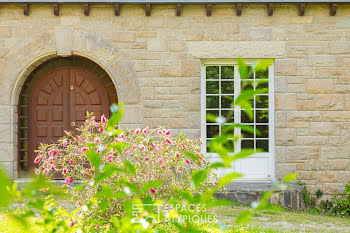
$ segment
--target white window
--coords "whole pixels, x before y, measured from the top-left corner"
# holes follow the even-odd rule
[[[258,180],[263,179],[265,180],[273,178],[274,172],[274,163],[273,159],[274,143],[273,138],[274,134],[273,125],[273,118],[274,114],[273,107],[273,64],[266,71],[252,72],[246,80],[241,80],[239,75],[238,66],[234,60],[220,60],[216,61],[210,60],[205,60],[202,69],[202,126],[201,131],[203,143],[202,151],[210,158],[217,158],[218,156],[214,153],[209,153],[209,149],[210,141],[217,135],[221,135],[221,127],[216,123],[211,122],[206,119],[206,114],[211,114],[215,116],[222,116],[226,118],[231,110],[233,116],[224,124],[227,125],[237,123],[249,125],[262,132],[258,136],[255,129],[253,134],[247,133],[238,128],[234,128],[234,134],[243,136],[229,149],[233,152],[239,152],[242,148],[261,149],[264,151],[255,154],[243,160],[234,163],[235,170],[244,174],[245,179]],[[232,107],[232,103],[244,89],[253,88],[268,88],[268,93],[256,95],[251,101],[252,110],[254,114],[253,119],[249,119],[245,112],[239,107]],[[254,83],[261,79],[266,79],[266,82],[262,83],[256,87]],[[228,143],[229,147],[233,143]]]

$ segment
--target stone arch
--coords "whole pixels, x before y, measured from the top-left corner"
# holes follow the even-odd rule
[[[58,28],[58,30],[42,32],[25,39],[11,48],[0,60],[0,83],[2,90],[0,93],[0,108],[3,114],[0,114],[0,128],[8,138],[0,141],[8,146],[0,159],[0,163],[4,164],[8,171],[13,177],[17,177],[17,153],[18,149],[17,134],[17,106],[21,90],[24,83],[29,74],[38,66],[44,62],[54,57],[61,56],[77,55],[88,58],[103,68],[111,78],[117,90],[119,101],[125,104],[125,110],[122,126],[142,124],[143,120],[142,107],[140,104],[140,92],[137,81],[136,75],[128,58],[109,42],[89,33],[81,31],[74,31],[70,28]],[[68,42],[62,44],[63,37]]]

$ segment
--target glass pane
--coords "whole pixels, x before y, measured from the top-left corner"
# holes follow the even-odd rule
[[[206,66],[206,79],[219,79],[219,66]]]
[[[254,71],[253,71],[251,66],[248,66],[248,71],[249,71],[247,79],[254,79]]]
[[[219,108],[219,96],[206,96],[206,108]]]
[[[254,140],[242,140],[241,143],[241,149],[254,149]]]
[[[221,69],[221,79],[234,79],[234,67],[232,66],[222,66]]]
[[[214,138],[215,136],[219,134],[219,126],[217,125],[207,125],[207,138]]]
[[[224,94],[234,94],[234,81],[221,81],[221,93]]]
[[[259,123],[268,123],[268,110],[256,110],[256,122]]]
[[[249,119],[248,115],[242,110],[241,113],[241,123],[254,123],[254,119]]]
[[[207,109],[206,114],[210,114],[215,116],[216,117],[220,116],[219,115],[219,110],[208,110]],[[209,121],[207,118],[206,122],[209,123],[214,123],[216,122]]]
[[[228,140],[228,142],[224,144],[224,147],[230,152],[234,152],[234,141],[232,140]]]
[[[256,98],[256,108],[268,108],[268,96],[264,95],[257,95]]]
[[[268,88],[268,82],[264,82],[266,81],[259,83],[256,88]]]
[[[266,152],[269,152],[269,145],[268,140],[257,140],[256,143],[256,148],[259,148]]]
[[[233,108],[231,107],[234,100],[234,96],[221,96],[221,108]]]
[[[210,149],[210,144],[211,140],[207,140],[206,144],[207,150],[207,152],[211,152]]]
[[[219,94],[219,82],[217,81],[207,81],[206,84],[206,93],[209,94]]]
[[[223,125],[222,127],[222,131],[220,132],[226,132],[226,133],[230,135],[227,137],[232,138],[234,137],[234,127],[231,126],[233,125]]]
[[[254,138],[254,133],[251,133],[241,130],[242,136],[242,138]],[[249,125],[253,128],[254,128],[254,125]]]
[[[241,81],[241,91],[243,91],[249,89],[253,89],[253,85],[254,85],[253,81]]]
[[[231,114],[229,110],[222,110],[221,113],[222,116],[226,118],[226,122],[229,123],[233,123],[234,121],[234,113],[232,109]],[[229,116],[229,112],[231,116],[229,119],[227,117]]]
[[[268,125],[258,125],[256,126],[257,130],[261,131],[260,132],[260,135],[255,136],[258,138],[268,138],[269,136],[269,134],[268,129],[269,129]]]
[[[255,78],[258,79],[268,79],[268,70],[264,70],[266,71],[257,71],[255,75]]]

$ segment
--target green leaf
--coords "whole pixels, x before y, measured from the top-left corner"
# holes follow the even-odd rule
[[[122,150],[127,147],[130,147],[131,145],[125,142],[115,142],[108,146],[108,149],[115,149],[121,154],[122,154]]]
[[[207,170],[200,170],[198,171],[194,171],[192,174],[192,180],[197,188],[207,179],[208,173],[207,175]]]
[[[124,160],[123,163],[128,172],[134,175],[135,175],[136,169],[134,165],[130,162],[128,160]]]
[[[212,114],[207,114],[206,117],[207,121],[214,122],[216,122],[216,116]]]
[[[113,226],[117,229],[121,228],[120,227],[120,223],[117,217],[112,215],[111,216],[111,220],[113,224]]]
[[[108,178],[113,175],[116,171],[120,172],[124,172],[125,171],[116,165],[114,164],[108,164],[104,166],[102,172],[95,176],[95,183],[98,183],[103,180]]]
[[[86,153],[86,155],[88,159],[92,165],[95,169],[96,173],[97,172],[99,171],[99,167],[101,162],[101,160],[98,153],[94,151],[90,150],[87,150]]]
[[[292,181],[296,180],[297,176],[297,174],[295,173],[289,173],[291,174],[286,174],[288,175],[284,176],[283,181],[284,183],[288,183]]]
[[[0,171],[0,207],[6,207],[9,203],[11,199],[11,196],[8,190],[7,191],[7,187],[9,187],[10,183],[10,181],[7,176],[5,172],[1,166]]]
[[[118,111],[112,114],[112,115],[108,121],[107,127],[111,129],[113,129],[118,125],[122,118],[123,114],[123,108],[121,108],[121,105],[119,109],[118,107]],[[119,108],[119,105],[118,106]]]
[[[256,71],[263,71],[267,70],[270,65],[271,67],[271,64],[275,61],[272,59],[263,59],[265,60],[258,61],[255,66],[254,69]]]
[[[232,159],[231,162],[239,159],[245,158],[257,152],[253,149],[242,149],[241,151],[237,153],[233,156],[230,158]]]
[[[233,172],[229,173],[222,177],[219,181],[217,185],[217,188],[221,188],[228,184],[229,183],[233,180],[243,177],[242,174],[236,173],[237,172]]]
[[[194,153],[187,151],[185,151],[185,155],[186,155],[190,158],[196,161],[198,161],[199,160],[198,155],[197,157]]]
[[[83,191],[84,189],[84,187],[82,185],[78,185],[73,188],[78,191]]]
[[[218,162],[210,164],[209,168],[213,169],[225,167],[224,163]]]
[[[244,224],[251,221],[252,212],[248,210],[246,210],[242,212],[237,216],[236,221],[237,224]]]
[[[245,63],[243,59],[239,58],[238,57],[238,61],[239,71],[241,79],[246,79],[248,77],[248,73],[249,71],[248,67]]]

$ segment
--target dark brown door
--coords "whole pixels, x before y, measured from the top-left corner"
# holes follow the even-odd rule
[[[34,169],[34,152],[40,145],[40,143],[55,143],[59,138],[64,136],[64,130],[70,130],[75,132],[75,129],[85,121],[86,112],[94,112],[95,117],[99,120],[102,114],[108,117],[109,113],[109,102],[107,93],[105,89],[99,81],[97,77],[88,72],[78,68],[60,68],[46,74],[39,80],[32,93],[30,105],[29,126],[29,131],[30,135],[29,142],[29,169]]]

